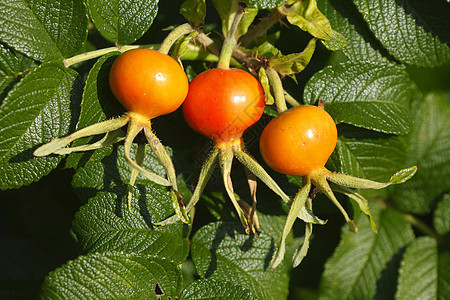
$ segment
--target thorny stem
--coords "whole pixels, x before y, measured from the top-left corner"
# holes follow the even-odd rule
[[[234,47],[236,46],[237,42],[235,35],[238,25],[244,13],[244,8],[240,5],[238,5],[238,9],[236,13],[235,17],[222,46],[218,64],[218,68],[227,69],[229,68],[230,61],[233,53]]]
[[[276,70],[271,67],[269,67],[265,70],[267,75],[274,92],[275,103],[279,114],[287,110],[287,108],[284,91],[282,83],[280,78],[279,75]]]
[[[164,54],[168,54],[168,53],[170,49],[177,40],[181,37],[190,33],[194,30],[190,24],[186,23],[179,26],[170,32],[168,36],[165,38],[158,51]]]
[[[99,57],[111,52],[118,51],[122,52],[122,53],[129,50],[140,48],[144,48],[153,49],[157,48],[157,45],[118,45],[118,46],[100,49],[84,53],[68,58],[64,59],[64,64],[66,68],[69,67],[74,64],[92,59]]]

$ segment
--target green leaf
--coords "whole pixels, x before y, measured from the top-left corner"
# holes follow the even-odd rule
[[[206,279],[200,279],[195,281],[188,286],[182,291],[179,300],[199,299],[224,300],[239,300],[244,299],[253,300],[258,299],[251,295],[249,291],[241,286],[237,285],[231,283],[218,280]]]
[[[276,56],[272,57],[269,62],[269,66],[273,67],[279,74],[284,75],[289,75],[299,73],[304,70],[310,61],[312,56],[314,53],[316,45],[316,38],[312,38],[302,53],[294,53],[284,56],[279,56],[281,57]]]
[[[320,99],[325,100],[325,108],[337,123],[345,123],[364,128],[386,133],[405,134],[410,130],[410,120],[409,103],[412,98],[417,96],[418,92],[413,85],[404,69],[398,66],[385,64],[378,64],[370,62],[347,62],[330,66],[318,72],[309,80],[305,88],[304,97],[305,104],[314,104]]]
[[[197,27],[203,24],[206,14],[206,5],[205,0],[185,0],[183,4],[181,5],[180,12],[190,23]]]
[[[338,154],[340,166],[336,171],[355,176],[383,182],[388,180],[392,174],[404,166],[406,159],[407,146],[403,139],[399,137],[379,133],[359,128],[347,126],[338,128],[340,133],[335,151]]]
[[[321,40],[323,45],[329,50],[334,51],[342,50],[344,48],[348,45],[348,43],[344,36],[340,34],[340,33],[333,30],[332,33],[331,39],[329,40]]]
[[[83,128],[108,119],[122,115],[124,113],[124,109],[120,103],[115,99],[109,87],[109,71],[115,59],[121,52],[111,52],[99,58],[89,72],[84,89],[79,119],[77,124],[76,131]],[[71,168],[76,168],[81,166],[89,160],[98,160],[111,153],[111,148],[103,148],[93,152],[83,153],[73,153],[68,156],[66,162],[66,167]],[[79,146],[95,140],[91,137],[76,140],[71,146]]]
[[[399,272],[398,287],[396,295],[396,299],[447,299],[450,294],[450,252],[439,252],[436,240],[429,237],[422,237],[415,240],[405,251]]]
[[[128,183],[131,175],[131,168],[125,160],[122,145],[114,145],[109,155],[100,160],[92,160],[84,166],[76,170],[73,179],[72,184],[78,196],[85,202],[99,191],[107,191],[113,193],[123,190]],[[136,182],[135,189],[139,190],[141,185],[151,189],[160,188],[157,194],[157,198],[161,202],[168,202],[165,206],[158,205],[152,213],[160,218],[171,214],[171,197],[169,191],[165,188],[149,181],[146,177],[139,175]],[[165,170],[150,150],[145,157],[142,167],[165,178]],[[133,143],[132,148],[131,157],[135,156],[137,145]],[[135,198],[133,201],[137,201]]]
[[[163,188],[146,188],[141,187],[141,191],[135,193],[131,208],[135,215],[128,212],[125,187],[115,193],[106,193],[100,192],[85,205],[80,210],[76,215],[73,225],[73,230],[77,236],[79,244],[84,253],[92,252],[121,251],[157,255],[171,260],[178,264],[182,263],[187,257],[189,249],[186,239],[183,235],[183,228],[181,223],[164,226],[155,226],[151,223],[155,217],[153,210],[155,206],[163,204],[162,199],[157,198]]]
[[[106,252],[104,253],[92,253],[68,262],[48,275],[43,284],[40,297],[44,299],[126,299],[156,299],[155,287],[157,283],[167,296],[176,297],[181,289],[182,283],[181,271],[174,263],[163,259],[141,254],[126,254],[122,252]]]
[[[15,80],[24,74],[25,71],[33,65],[33,61],[27,57],[13,50],[8,48],[2,44],[0,44],[0,95],[8,85]]]
[[[56,156],[37,158],[33,157],[32,153],[38,146],[60,136],[67,134],[70,126],[75,124],[76,108],[81,97],[78,93],[81,89],[81,82],[76,71],[65,67],[61,62],[49,62],[41,65],[24,77],[9,93],[0,107],[0,189],[17,188],[31,183],[46,175],[57,166],[61,158]]]
[[[251,292],[254,297],[261,300],[268,299],[286,299],[288,294],[289,277],[287,273],[287,265],[285,264],[272,271],[268,269],[275,247],[273,239],[268,236],[263,232],[257,237],[245,234],[241,224],[236,222],[216,222],[208,225],[204,226],[197,231],[192,240],[191,251],[192,257],[197,270],[202,278],[226,281],[236,285],[240,285]]]
[[[434,212],[433,224],[438,234],[443,235],[450,233],[450,195],[446,194],[443,198],[438,204],[436,209]]]
[[[442,2],[434,1],[430,3],[421,3],[417,1],[373,0],[355,0],[354,3],[375,36],[384,46],[389,53],[402,63],[425,67],[431,67],[443,64],[450,58],[450,47],[444,42],[448,42],[447,38],[441,41],[439,37],[443,31],[448,39],[448,32],[450,16],[448,6]]]
[[[271,105],[275,102],[272,93],[268,77],[266,73],[264,68],[260,68],[258,76],[262,87],[263,87],[265,96],[266,97],[265,102],[266,105]]]
[[[129,0],[125,1],[115,0],[87,0],[87,5],[90,17],[101,35],[110,42],[117,43],[122,45],[131,44],[140,38],[150,27],[158,11],[158,0]]]
[[[378,61],[382,63],[387,63],[388,61],[385,56],[389,56],[388,54],[379,41],[375,38],[360,14],[352,2],[344,0],[327,0],[318,2],[318,7],[328,19],[333,29],[340,32],[349,44],[343,49],[343,52],[348,59],[354,61],[368,60],[373,61]],[[334,50],[327,42],[323,41],[324,45],[330,50]]]
[[[281,5],[285,1],[283,0],[243,0],[241,1],[252,7],[254,7],[260,9],[272,9]]]
[[[228,35],[228,32],[234,20],[236,13],[238,9],[238,1],[232,0],[212,0],[213,4],[219,15],[222,22],[222,32],[225,37]],[[247,7],[244,14],[241,19],[236,30],[235,37],[237,39],[242,35],[246,33],[249,27],[252,23],[257,14],[258,10],[254,8]]]
[[[284,4],[279,10],[281,14],[285,15],[289,23],[297,26],[303,30],[309,33],[313,36],[319,39],[323,39],[327,40],[331,39],[333,33],[331,28],[330,23],[326,17],[321,13],[317,6],[316,0],[287,0]]]
[[[406,245],[415,238],[410,225],[405,220],[400,213],[392,209],[388,209],[382,210],[379,204],[374,202],[370,203],[373,216],[380,233],[376,234],[372,231],[369,220],[362,215],[357,221],[357,225],[359,229],[359,233],[355,234],[351,232],[345,226],[339,245],[334,253],[325,265],[325,270],[320,285],[321,296],[320,299],[373,299],[377,289],[377,283],[380,279],[388,263],[393,257],[397,253]]]
[[[418,169],[417,174],[409,181],[396,188],[393,197],[394,203],[403,210],[414,213],[423,214],[429,212],[434,199],[450,189],[450,154],[450,119],[450,94],[445,94],[434,93],[426,96],[424,101],[419,102],[415,111],[414,118],[415,122],[410,134],[407,136],[408,148],[408,155],[405,166],[417,165]]]
[[[76,54],[86,40],[88,25],[88,20],[84,3],[82,0],[10,0],[0,2],[0,39],[11,47],[39,61],[47,61],[66,58]]]

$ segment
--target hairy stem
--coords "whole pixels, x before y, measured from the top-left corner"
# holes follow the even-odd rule
[[[92,59],[99,57],[111,52],[118,51],[122,52],[122,53],[129,50],[140,48],[144,48],[153,49],[157,48],[157,45],[120,45],[118,46],[105,48],[92,51],[84,53],[68,58],[64,59],[64,63],[65,67],[69,67],[74,64]]]
[[[237,42],[235,35],[238,25],[244,13],[244,8],[240,5],[238,5],[238,9],[236,13],[235,17],[222,46],[218,64],[218,68],[227,69],[229,68],[230,63],[234,48],[236,46]]]
[[[279,75],[277,71],[271,67],[266,68],[266,73],[268,77],[271,86],[274,92],[275,103],[277,108],[278,113],[281,113],[287,110],[287,108],[284,91],[282,83]]]
[[[164,54],[168,54],[168,53],[175,42],[181,37],[190,33],[194,30],[190,24],[186,23],[179,26],[170,32],[169,35],[165,38],[158,51]]]

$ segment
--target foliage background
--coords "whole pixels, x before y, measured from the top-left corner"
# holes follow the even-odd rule
[[[286,262],[274,272],[266,269],[282,227],[286,209],[273,193],[260,184],[258,195],[258,207],[262,231],[258,239],[244,235],[218,178],[214,176],[197,208],[192,229],[178,224],[165,228],[154,227],[151,223],[171,214],[166,191],[141,179],[138,183],[133,204],[136,216],[128,215],[122,198],[129,171],[120,155],[121,145],[90,155],[74,155],[60,160],[54,157],[41,160],[39,165],[30,164],[31,149],[40,143],[29,142],[21,126],[46,96],[61,102],[58,118],[70,120],[59,126],[55,121],[55,111],[39,114],[44,120],[47,141],[98,119],[112,116],[122,108],[101,102],[111,96],[102,84],[111,55],[73,66],[79,75],[61,65],[61,58],[113,45],[92,27],[81,50],[70,46],[71,39],[56,40],[61,53],[45,51],[46,45],[40,43],[28,44],[11,36],[19,31],[12,23],[30,26],[34,35],[45,34],[46,29],[35,31],[39,24],[22,24],[34,19],[18,7],[31,7],[39,21],[39,7],[50,5],[50,1],[0,0],[0,102],[0,298],[5,298],[68,297],[83,282],[95,282],[101,274],[106,286],[84,285],[89,292],[101,298],[118,290],[123,295],[149,297],[155,288],[148,283],[158,281],[167,294],[193,300],[200,295],[218,297],[213,291],[234,294],[236,299],[317,299],[368,299],[446,299],[450,296],[449,207],[450,144],[449,139],[450,93],[449,35],[450,9],[447,1],[318,1],[319,8],[330,21],[332,28],[347,38],[348,46],[335,53],[319,42],[311,62],[304,71],[296,76],[297,84],[288,78],[284,80],[285,87],[295,98],[311,104],[320,98],[326,101],[326,108],[340,125],[338,146],[327,166],[331,169],[377,180],[387,180],[392,173],[403,167],[418,165],[419,171],[410,182],[379,192],[366,192],[380,234],[374,235],[366,218],[354,211],[360,231],[357,235],[349,232],[337,210],[321,195],[314,200],[315,213],[329,222],[324,226],[315,226],[308,256],[298,268],[291,270]],[[154,129],[165,145],[173,149],[175,164],[188,196],[202,162],[210,150],[209,141],[189,129],[179,112],[153,120]],[[178,10],[183,1],[159,1],[157,15],[149,30],[129,29],[140,37],[134,44],[159,44],[167,34],[163,29],[186,21]],[[280,34],[274,45],[285,54],[302,51],[311,37],[296,26],[277,24],[267,33],[268,40]],[[259,134],[271,116],[266,116],[244,136],[248,149],[259,160],[257,143]],[[39,93],[39,80],[61,79],[55,86],[74,86],[69,95]],[[80,23],[71,24],[75,29],[84,26],[82,1],[54,1],[65,4],[60,9],[72,9]],[[205,29],[218,36],[220,19],[209,0]],[[183,63],[190,78],[206,68],[214,67],[214,63],[192,61]],[[272,174],[289,194],[295,194],[299,179]],[[246,198],[245,173],[236,165],[233,176],[238,193]],[[289,244],[294,248],[302,241],[303,227],[298,221]],[[150,155],[145,166],[158,172],[164,171]],[[124,43],[134,42],[132,35],[108,37]],[[75,40],[83,40],[83,29],[69,34]],[[111,278],[129,278],[130,284],[121,285]],[[87,1],[91,3],[118,5],[119,1]],[[96,114],[100,106],[89,108],[99,98],[103,112]],[[269,6],[278,1],[247,1]],[[341,201],[351,210],[351,204],[342,196]],[[143,18],[139,27],[149,26]],[[191,232],[190,245],[184,238]],[[175,265],[183,263],[182,272]],[[261,11],[259,17],[266,15],[268,11]],[[11,139],[20,141],[11,146]]]

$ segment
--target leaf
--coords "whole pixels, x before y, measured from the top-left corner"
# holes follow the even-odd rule
[[[195,281],[189,285],[181,292],[179,300],[187,299],[185,300],[194,299],[200,299],[235,300],[242,300],[240,299],[256,300],[257,298],[253,297],[248,290],[238,285],[235,285],[231,283],[218,280],[206,279],[200,279]]]
[[[281,14],[285,15],[289,23],[297,26],[303,30],[309,33],[316,38],[321,39],[329,40],[333,34],[330,24],[328,20],[320,11],[317,6],[316,0],[287,0],[284,4],[279,10]]]
[[[279,6],[283,3],[284,0],[243,0],[241,1],[252,7],[254,7],[260,9],[272,9]]]
[[[272,94],[270,85],[269,80],[264,68],[260,68],[258,76],[262,87],[263,87],[264,93],[266,98],[265,100],[265,104],[268,105],[272,105],[274,102],[274,98]]]
[[[403,139],[399,137],[379,133],[359,128],[347,126],[343,126],[338,129],[340,134],[335,151],[338,154],[340,166],[336,171],[355,176],[383,182],[387,180],[392,174],[404,166],[406,159],[407,146]]]
[[[113,63],[120,52],[111,52],[99,58],[89,72],[84,89],[79,119],[77,124],[76,131],[83,128],[108,119],[122,115],[124,112],[124,108],[114,97],[109,87],[109,71]],[[99,160],[111,152],[111,148],[103,148],[93,152],[83,153],[73,153],[68,156],[66,162],[66,167],[71,168],[75,168],[80,167],[85,164],[88,160]],[[95,138],[90,137],[77,140],[71,146],[80,146],[92,142]]]
[[[8,0],[0,3],[0,35],[0,40],[6,43],[11,47],[37,60],[42,61],[59,60],[76,54],[86,40],[88,25],[88,20],[83,0]]]
[[[121,251],[155,255],[169,259],[180,265],[187,258],[189,247],[183,233],[183,227],[181,223],[165,226],[153,226],[152,221],[155,216],[154,207],[165,203],[154,197],[163,192],[161,188],[145,189],[141,187],[141,192],[134,193],[134,200],[131,207],[135,215],[128,212],[125,194],[126,189],[124,188],[115,193],[105,193],[101,192],[89,200],[88,204],[84,205],[76,215],[73,225],[73,230],[77,237],[80,246],[84,253],[94,252]]]
[[[433,224],[438,234],[443,235],[450,233],[450,195],[446,194],[443,198],[438,204],[436,209],[434,212]]]
[[[194,263],[198,272],[202,278],[225,281],[240,285],[244,288],[250,290],[253,296],[260,300],[269,299],[286,299],[288,294],[289,277],[287,273],[287,266],[283,265],[271,272],[268,268],[275,248],[273,239],[266,235],[262,232],[257,239],[254,235],[246,235],[240,223],[234,222],[215,222],[202,227],[197,231],[192,240],[191,252]]]
[[[439,252],[436,241],[429,237],[422,237],[415,240],[405,251],[399,272],[398,287],[396,295],[396,299],[447,299],[450,294],[450,252]]]
[[[196,27],[197,27],[203,24],[206,14],[206,5],[205,0],[185,0],[181,6],[180,11],[181,14],[192,24]]]
[[[332,35],[330,40],[321,40],[323,45],[329,50],[334,51],[342,50],[344,48],[348,45],[348,43],[344,36],[342,35],[338,32],[333,30]]]
[[[90,17],[101,35],[110,42],[117,43],[122,45],[131,44],[140,38],[150,27],[158,11],[158,0],[129,0],[125,1],[115,0],[87,0],[87,5]]]
[[[125,160],[122,145],[114,145],[109,155],[100,160],[95,160],[91,161],[81,168],[78,168],[73,178],[72,185],[78,196],[85,202],[92,197],[99,191],[106,191],[112,193],[125,193],[125,191],[131,175],[131,168]],[[141,185],[147,187],[151,190],[159,187],[159,192],[157,192],[157,198],[162,202],[164,198],[168,205],[155,207],[154,214],[161,218],[172,213],[171,204],[171,197],[169,191],[165,188],[149,181],[146,177],[139,175],[136,182],[135,189],[139,190]],[[163,177],[165,176],[165,170],[150,150],[144,160],[142,167]],[[134,157],[138,145],[133,142],[131,156]],[[166,209],[162,211],[158,210]]]
[[[372,231],[369,220],[362,215],[357,221],[357,225],[359,229],[359,234],[354,234],[344,227],[340,243],[331,258],[327,261],[320,285],[321,295],[319,299],[373,299],[377,289],[377,283],[380,279],[383,271],[393,256],[397,253],[407,244],[414,239],[414,235],[410,225],[405,220],[400,213],[392,209],[388,209],[382,210],[380,206],[375,202],[370,203],[373,216],[380,233],[376,234]]]
[[[415,110],[414,117],[415,122],[410,134],[407,136],[408,150],[408,154],[405,166],[417,165],[418,169],[417,174],[409,181],[396,188],[394,192],[393,199],[394,203],[400,208],[405,211],[419,214],[424,214],[429,212],[435,198],[439,196],[450,188],[450,183],[448,179],[450,176],[450,144],[448,143],[450,136],[450,95],[446,94],[433,93],[426,96],[424,100],[420,102]]]
[[[448,38],[448,32],[450,15],[448,6],[442,2],[434,1],[430,3],[421,3],[417,1],[375,0],[355,0],[354,3],[371,30],[377,38],[384,46],[389,53],[402,63],[425,67],[431,67],[440,65],[446,62],[450,57],[450,50],[446,40],[442,41],[438,38],[443,31]]]
[[[213,4],[219,15],[222,22],[222,32],[225,37],[228,35],[228,32],[235,18],[239,6],[238,1],[232,0],[212,0]],[[253,21],[257,14],[258,10],[254,8],[247,7],[240,21],[236,30],[235,36],[236,40],[242,35],[246,33],[249,27]]]
[[[167,260],[142,254],[126,254],[122,252],[106,252],[104,253],[92,253],[85,256],[80,256],[76,259],[67,263],[49,274],[45,280],[41,292],[41,298],[46,299],[120,299],[128,298],[155,299],[155,287],[157,282],[167,296],[175,298],[181,289],[182,283],[181,271],[175,264]]]
[[[269,62],[269,66],[273,67],[279,74],[284,75],[289,75],[299,73],[304,70],[310,61],[312,56],[314,53],[316,45],[316,39],[311,39],[306,47],[303,52],[299,53],[295,53],[280,57],[276,56],[271,58]]]
[[[305,88],[304,97],[305,104],[314,104],[320,99],[325,100],[325,108],[337,123],[345,123],[364,128],[386,133],[405,134],[410,130],[410,118],[409,101],[419,93],[413,85],[404,69],[398,66],[368,62],[347,62],[330,66],[318,72],[309,80]]]
[[[76,107],[81,97],[78,93],[81,88],[81,82],[76,71],[65,67],[61,62],[49,62],[41,65],[24,77],[8,94],[0,108],[0,189],[17,188],[31,183],[46,175],[59,164],[60,157],[50,157],[36,158],[31,153],[40,145],[67,133],[70,126],[76,123]]]
[[[390,56],[383,47],[370,30],[360,14],[352,2],[353,1],[339,0],[327,0],[325,1],[319,1],[318,6],[320,10],[328,19],[333,29],[339,32],[346,40],[348,44],[343,50],[343,52],[348,59],[354,61],[360,61],[364,60],[377,61],[381,63],[387,63]],[[335,50],[329,46],[328,42],[322,41],[329,50]]]
[[[13,50],[8,48],[2,44],[0,44],[0,95],[8,85],[15,80],[24,74],[25,71],[33,65],[33,61],[27,57]]]

